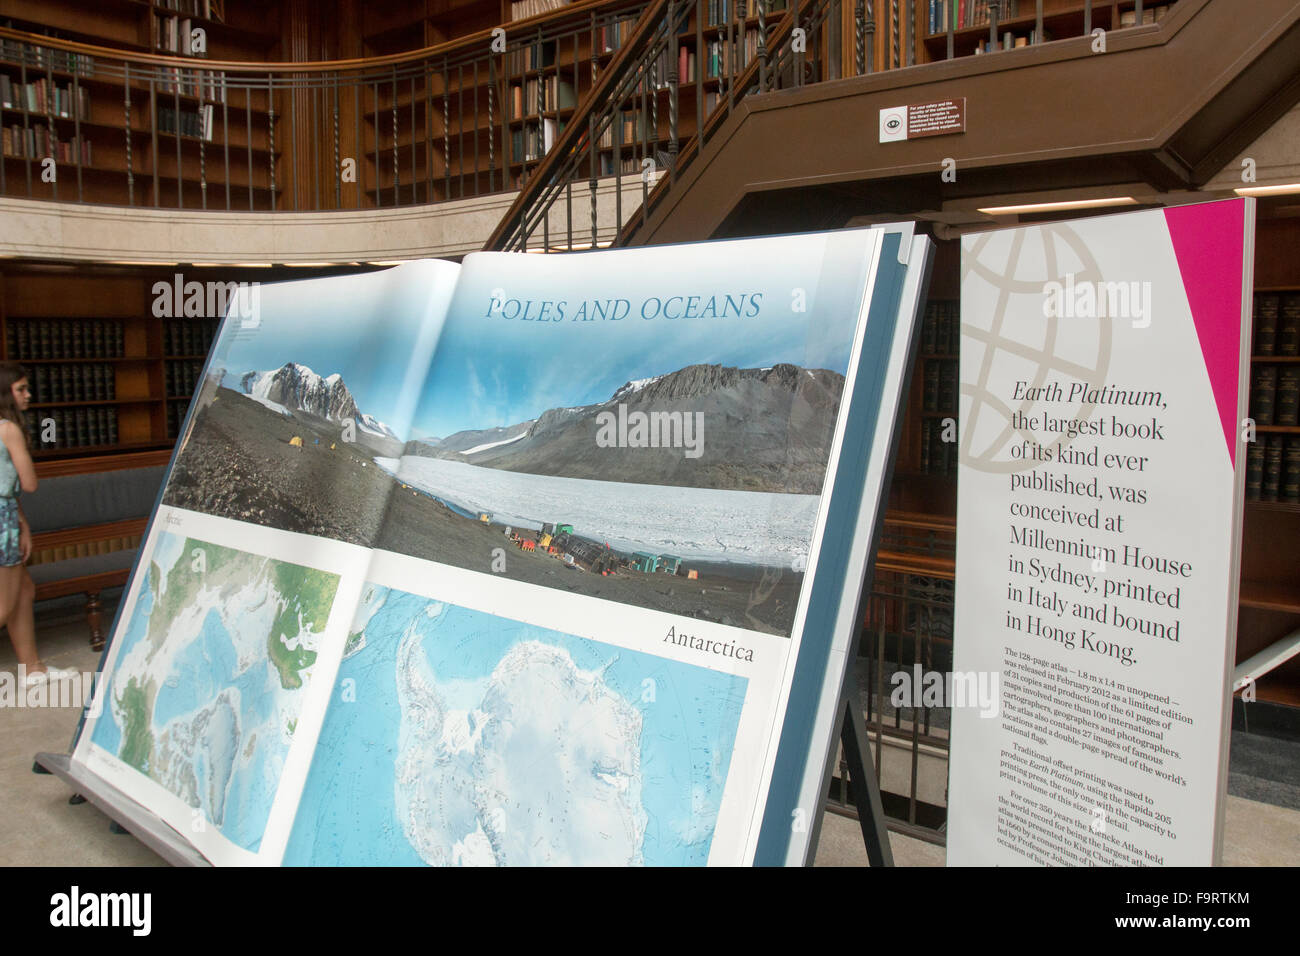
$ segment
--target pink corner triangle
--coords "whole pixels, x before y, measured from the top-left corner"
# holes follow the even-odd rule
[[[1236,466],[1236,423],[1242,313],[1242,270],[1244,254],[1244,200],[1229,200],[1166,208],[1164,212],[1221,422],[1231,465]]]

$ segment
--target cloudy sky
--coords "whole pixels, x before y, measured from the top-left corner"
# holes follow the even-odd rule
[[[547,409],[603,402],[628,381],[666,374],[696,363],[760,368],[783,362],[845,373],[868,264],[869,232],[849,230],[827,236],[779,237],[568,255],[474,254],[462,267],[428,260],[370,274],[261,285],[259,325],[252,330],[227,322],[214,355],[214,368],[226,369],[226,384],[236,387],[244,372],[275,370],[290,361],[323,375],[340,374],[362,411],[389,425],[400,437],[444,437],[462,430],[506,426],[537,417]],[[620,320],[574,321],[580,307],[621,302],[628,315]],[[522,321],[520,314],[536,315],[545,301],[554,316],[563,302],[564,321]],[[692,296],[698,315],[683,315]],[[711,297],[719,314],[705,314]]]
[[[624,383],[703,363],[762,368],[782,362],[845,373],[867,264],[865,233],[844,231],[833,239],[783,237],[707,244],[711,247],[663,247],[560,256],[487,254],[467,257],[416,415],[417,434],[445,437],[457,431],[508,425],[534,418],[547,409],[605,401]],[[697,296],[700,313],[713,296],[721,313],[726,295],[745,302],[741,315],[666,318],[661,311],[671,297],[674,311],[684,311],[686,297]],[[626,300],[628,316],[620,320],[574,321],[582,303]],[[531,301],[530,315],[549,302],[552,315],[563,301],[566,320],[545,322],[511,319]],[[492,309],[494,294],[502,309]]]

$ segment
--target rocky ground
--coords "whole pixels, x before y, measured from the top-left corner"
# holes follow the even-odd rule
[[[506,567],[502,577],[677,615],[789,636],[804,574],[788,570],[700,564],[698,580],[659,572],[650,575],[624,569],[609,577],[569,568],[555,556],[520,551],[504,535],[504,526],[467,519],[421,494],[399,489],[392,501],[389,517],[375,545],[379,548],[491,574],[494,548],[505,547]]]
[[[218,391],[216,400],[199,411],[192,431],[179,455],[163,500],[169,505],[299,533],[328,537],[368,547],[377,535],[393,480],[370,461],[367,450],[340,441],[338,431],[316,429],[278,414],[224,387]],[[295,435],[303,439],[302,448],[288,444]]]

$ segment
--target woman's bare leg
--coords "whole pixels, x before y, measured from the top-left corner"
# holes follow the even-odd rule
[[[36,649],[33,604],[35,587],[24,565],[16,565],[9,567],[0,567],[0,618],[7,627],[11,641],[20,664],[24,664],[28,673],[35,673],[45,669],[39,660]]]

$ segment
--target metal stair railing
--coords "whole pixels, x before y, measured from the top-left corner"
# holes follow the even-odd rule
[[[629,38],[603,73],[592,58],[592,86],[487,241],[484,250],[521,251],[529,247],[540,229],[543,248],[551,248],[550,214],[562,197],[566,205],[565,248],[574,249],[573,184],[585,175],[588,183],[590,210],[590,247],[598,243],[597,192],[602,150],[609,150],[620,219],[625,146],[630,146],[642,178],[643,192],[648,191],[650,169],[659,167],[659,97],[665,86],[669,89],[668,121],[669,155],[677,138],[679,79],[677,75],[676,38],[687,17],[692,0],[656,0],[644,10]],[[630,122],[633,136],[629,143],[623,142]],[[660,68],[666,58],[666,75],[661,78]],[[593,14],[592,31],[595,37],[597,23]]]

